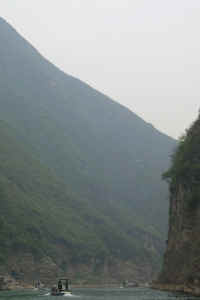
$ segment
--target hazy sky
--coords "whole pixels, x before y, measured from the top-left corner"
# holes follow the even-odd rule
[[[174,137],[179,137],[197,116],[200,103],[200,0],[0,0],[0,14],[9,22],[47,58],[67,73],[77,77],[121,103],[128,107],[160,130]]]

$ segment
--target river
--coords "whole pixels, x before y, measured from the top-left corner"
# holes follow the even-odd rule
[[[90,288],[92,289],[86,288],[88,289],[73,289],[72,295],[64,297],[63,298],[69,298],[72,300],[183,300],[200,299],[196,297],[189,297],[191,296],[175,293],[158,291],[147,288],[113,289],[96,289]],[[0,300],[43,300],[53,300],[62,298],[62,297],[57,297],[49,295],[48,291],[39,292],[37,291],[29,291],[27,290],[25,291],[0,292]]]

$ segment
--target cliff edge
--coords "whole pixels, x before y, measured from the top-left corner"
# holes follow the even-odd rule
[[[169,183],[170,195],[169,226],[167,248],[164,257],[164,261],[162,271],[157,281],[153,286],[162,289],[188,292],[196,295],[200,295],[200,237],[199,233],[200,229],[200,148],[200,115],[192,126],[187,130],[185,135],[180,139],[179,144],[175,152],[172,156],[172,163],[171,167],[163,176]]]

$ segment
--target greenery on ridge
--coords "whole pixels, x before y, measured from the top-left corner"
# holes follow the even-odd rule
[[[190,190],[190,196],[188,200],[190,203],[191,207],[196,207],[199,201],[200,193],[200,189],[199,185],[200,181],[200,134],[199,136],[200,128],[200,116],[198,118],[180,139],[178,146],[176,150],[172,156],[172,162],[171,166],[168,171],[163,174],[163,178],[169,182],[171,191],[175,191],[178,187],[179,184]]]

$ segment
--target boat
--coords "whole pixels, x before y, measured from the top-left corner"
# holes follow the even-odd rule
[[[69,287],[69,279],[65,278],[60,278],[58,281],[57,285],[54,285],[51,289],[51,295],[54,296],[67,296],[72,294],[72,293]]]
[[[136,282],[129,282],[128,280],[124,280],[122,284],[122,287],[125,288],[132,288],[137,287],[140,285]]]

